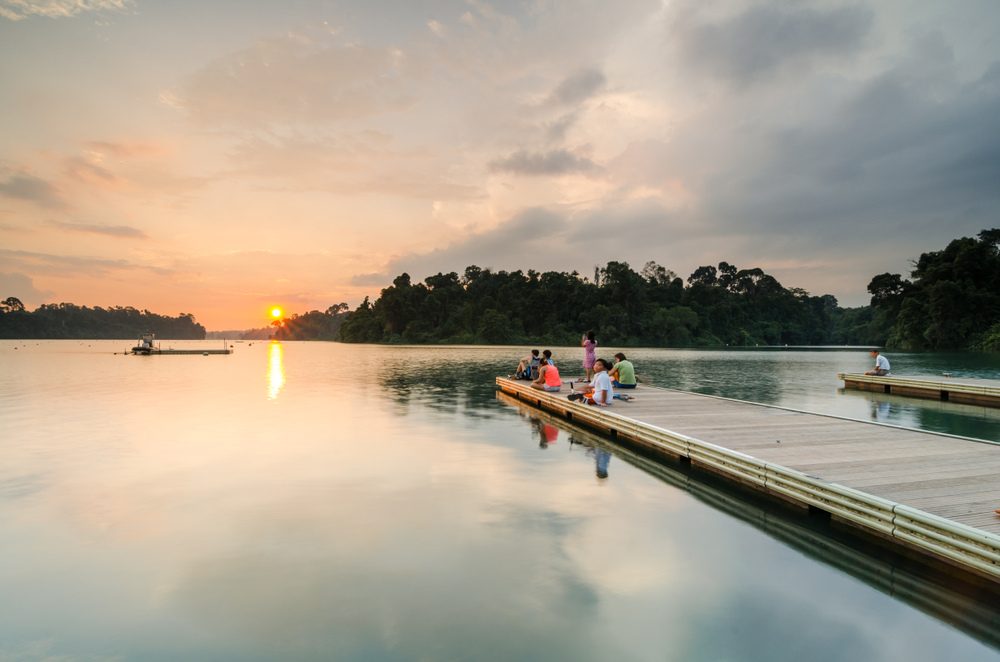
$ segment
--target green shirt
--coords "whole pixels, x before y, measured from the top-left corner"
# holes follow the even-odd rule
[[[616,362],[614,369],[617,370],[617,380],[620,384],[629,385],[636,384],[634,369],[632,363],[627,360]]]

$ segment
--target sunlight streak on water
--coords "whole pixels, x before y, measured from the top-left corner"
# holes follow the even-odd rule
[[[282,345],[278,342],[272,342],[269,348],[268,390],[268,395],[269,399],[276,399],[281,389],[285,382],[285,377],[283,365]]]

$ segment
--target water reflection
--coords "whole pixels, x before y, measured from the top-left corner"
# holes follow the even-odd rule
[[[545,450],[551,445],[557,443],[559,435],[559,429],[552,425],[544,423],[540,421],[533,422],[533,427],[539,438],[539,445],[540,449]]]
[[[276,399],[285,382],[285,377],[283,365],[283,349],[280,342],[272,342],[269,347],[268,391],[268,395],[269,399]]]
[[[886,421],[890,418],[891,408],[889,401],[880,401],[872,400],[871,404],[872,410],[871,416],[872,420]]]
[[[1000,603],[861,545],[822,522],[756,500],[684,468],[659,467],[595,436],[539,415],[536,424],[496,398],[493,377],[508,373],[525,348],[343,346],[335,343],[258,343],[223,360],[117,360],[109,348],[85,353],[72,342],[55,341],[52,350],[13,359],[0,340],[0,430],[0,659],[259,660],[459,660],[474,659],[617,660],[909,660],[996,660],[997,614]],[[743,354],[626,349],[640,371],[664,386],[682,386],[667,377],[686,371],[691,385],[711,376],[722,395],[758,394],[785,404],[867,418],[872,404],[862,398],[837,396],[835,372],[867,367],[867,352],[854,367],[843,356],[783,353],[770,357]],[[168,415],[151,424],[148,410],[120,406],[138,391],[153,392]],[[572,377],[579,347],[556,352]],[[892,416],[915,416],[913,407],[892,402]],[[615,455],[615,481],[597,477],[608,472]],[[786,363],[797,369],[769,377]],[[52,642],[42,655],[33,642]]]
[[[611,457],[611,453],[598,447],[593,447],[588,450],[588,455],[591,455],[595,461],[596,475],[599,480],[606,480],[608,477],[608,467]]]
[[[839,388],[837,394],[844,396],[844,400],[858,402],[867,401],[871,420],[896,425],[992,441],[1000,441],[1000,408],[988,407],[932,399],[918,398],[852,389]]]
[[[670,486],[680,489],[715,510],[745,523],[812,559],[853,577],[895,600],[946,623],[994,649],[1000,648],[1000,595],[996,587],[970,578],[968,582],[955,575],[871,542],[855,534],[850,527],[828,519],[808,515],[805,511],[778,503],[742,489],[710,472],[666,460],[655,460],[535,408],[501,393],[498,400],[516,409],[520,417],[529,421],[532,428],[559,427],[568,435],[572,446],[581,445],[587,449],[586,456],[595,458],[600,478],[602,463],[605,478],[607,474],[607,463],[612,455]],[[699,659],[766,659],[767,655],[747,655],[746,646],[756,643],[720,627],[711,630],[713,636],[698,642]],[[850,648],[839,640],[830,659],[851,659],[850,655],[839,654]],[[722,620],[730,616],[717,610],[712,617]],[[889,403],[872,401],[874,411]]]

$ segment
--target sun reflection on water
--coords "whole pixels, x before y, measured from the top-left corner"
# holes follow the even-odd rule
[[[268,392],[269,399],[275,399],[279,393],[285,381],[282,358],[282,345],[277,342],[271,342],[269,349]]]

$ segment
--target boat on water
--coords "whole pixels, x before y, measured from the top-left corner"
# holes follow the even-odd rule
[[[139,334],[137,345],[131,349],[132,354],[137,355],[198,355],[231,354],[232,350],[225,347],[225,340],[223,343],[225,349],[200,349],[196,348],[188,349],[162,349],[159,344],[155,339],[155,334],[149,332]]]

